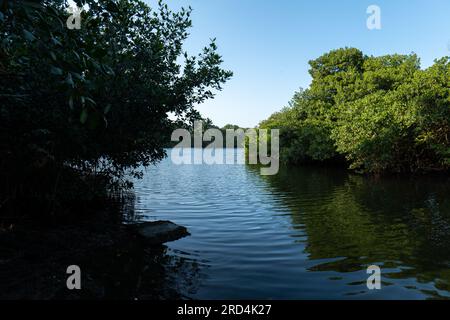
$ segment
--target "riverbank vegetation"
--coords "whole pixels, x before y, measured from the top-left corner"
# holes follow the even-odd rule
[[[190,123],[181,122],[177,124],[174,123],[172,132],[178,129],[184,129],[188,131],[191,137],[190,143],[189,145],[193,147],[195,146],[195,140],[194,138],[197,133],[201,138],[209,129],[219,130],[224,138],[227,136],[227,130],[235,130],[233,131],[242,130],[246,130],[249,128],[243,128],[237,125],[230,124],[220,127],[214,124],[212,120],[208,118],[203,118],[199,113],[195,118],[193,117]],[[179,137],[172,141],[170,136],[168,135],[166,145],[165,143],[166,148],[173,148],[177,147],[182,140],[178,139]],[[234,148],[245,148],[244,142],[241,144],[234,138],[233,145]],[[211,145],[212,141],[204,141],[202,137],[201,141],[201,147],[205,148]],[[226,144],[226,140],[224,140],[224,147]],[[196,122],[197,128],[195,125]]]
[[[311,87],[296,93],[287,107],[272,115],[260,124],[260,128],[281,130],[281,161],[296,165],[308,163],[340,163],[348,165],[352,169],[367,173],[401,173],[441,171],[450,169],[450,59],[447,57],[436,60],[432,66],[421,70],[419,57],[415,54],[405,55],[396,54],[377,57],[364,55],[360,50],[353,48],[344,48],[329,52],[310,62]]]
[[[125,228],[124,222],[137,223],[133,212],[134,202],[129,199],[130,178],[140,176],[142,168],[156,163],[165,156],[164,146],[173,129],[198,118],[195,106],[211,98],[231,76],[231,72],[221,69],[222,59],[213,40],[199,55],[191,56],[182,49],[191,26],[190,9],[173,12],[162,2],[155,8],[148,7],[144,2],[136,0],[75,0],[78,6],[87,9],[81,13],[81,28],[72,30],[67,27],[67,2],[59,0],[25,1],[0,1],[0,275],[1,299],[89,299],[106,298],[167,299],[182,298],[183,278],[189,279],[188,288],[194,283],[196,268],[165,255],[166,246],[144,244]],[[66,289],[67,267],[72,264],[83,266],[83,291],[73,292]]]
[[[174,125],[189,122],[198,115],[194,107],[208,99],[231,77],[232,73],[221,68],[222,59],[213,40],[198,56],[191,56],[182,49],[191,26],[190,9],[173,12],[161,1],[155,10],[138,0],[99,1],[89,0],[76,0],[78,7],[89,8],[81,13],[81,28],[71,30],[65,25],[69,15],[66,1],[43,0],[38,2],[24,1],[0,1],[0,208],[3,212],[35,212],[56,213],[65,208],[74,208],[84,201],[105,195],[108,190],[121,190],[130,186],[127,177],[140,176],[140,168],[156,163],[165,156],[164,145]]]

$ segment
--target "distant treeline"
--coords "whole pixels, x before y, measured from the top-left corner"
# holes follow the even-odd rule
[[[290,164],[319,163],[345,163],[352,169],[368,173],[441,171],[450,169],[450,60],[447,56],[436,61],[432,66],[424,70],[420,69],[420,60],[415,54],[405,55],[396,54],[377,57],[364,55],[360,50],[353,48],[344,48],[329,52],[315,60],[310,61],[310,71],[312,82],[309,88],[296,93],[287,107],[272,115],[260,124],[260,128],[281,128],[281,160]]]
[[[220,130],[223,138],[223,147],[227,147],[227,139],[226,141],[227,134],[227,130],[236,130],[241,129],[245,131],[249,128],[243,128],[232,124],[228,124],[221,128],[213,124],[212,120],[208,118],[202,118],[198,113],[198,119],[196,119],[197,123],[201,123],[202,133],[198,132],[203,135],[209,129],[216,129]],[[191,137],[190,146],[194,148],[194,137],[195,131],[194,126],[194,122],[186,123],[181,122],[173,125],[173,131],[177,129],[185,129],[190,132]],[[172,148],[177,146],[181,141],[181,139],[175,141],[171,141],[170,135],[166,144],[166,148]],[[235,137],[233,144],[233,148],[244,148],[245,146],[243,142],[242,145],[238,145],[238,141]],[[210,145],[214,141],[202,141],[202,147],[205,148]]]

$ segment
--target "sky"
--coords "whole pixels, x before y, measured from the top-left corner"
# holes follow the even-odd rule
[[[450,56],[450,0],[250,0],[166,0],[170,8],[176,11],[183,7],[191,6],[193,10],[192,16],[193,26],[190,31],[190,36],[185,45],[185,49],[191,55],[198,54],[211,38],[216,38],[220,53],[224,61],[223,67],[234,72],[234,76],[215,97],[197,108],[204,117],[209,117],[216,125],[235,124],[245,127],[253,127],[273,113],[286,106],[298,88],[307,88],[311,81],[308,62],[331,50],[344,47],[356,47],[368,55],[407,54],[414,52],[421,58],[423,68],[429,67],[437,57]],[[369,5],[378,5],[381,10],[381,30],[368,30],[366,23],[370,15],[366,12]],[[153,7],[156,0],[145,0]]]

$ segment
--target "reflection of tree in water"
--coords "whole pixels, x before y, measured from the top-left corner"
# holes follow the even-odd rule
[[[164,246],[145,246],[125,230],[118,212],[122,212],[128,222],[133,220],[133,205],[125,202],[135,199],[125,197],[111,202],[111,208],[104,213],[96,213],[95,216],[56,228],[47,226],[24,226],[11,232],[0,230],[0,299],[173,299],[186,298],[196,292],[199,283],[200,269],[195,259],[188,259],[172,253]],[[67,275],[66,270],[69,265],[80,265],[82,290],[69,291],[66,286]]]
[[[108,267],[107,271],[104,275],[105,285],[105,298],[111,298],[130,299],[130,298],[155,300],[168,299],[186,299],[197,291],[200,270],[198,264],[193,260],[189,260],[169,253],[167,247],[163,246],[159,248],[149,248],[132,253],[132,252],[123,253],[120,257],[115,258]],[[100,268],[108,265],[96,262],[95,268]]]
[[[401,177],[370,178],[361,176],[349,175],[341,170],[318,168],[293,168],[281,170],[277,176],[264,177],[274,194],[282,199],[291,212],[293,227],[307,235],[306,250],[311,260],[328,259],[328,261],[312,267],[310,271],[325,271],[348,272],[362,270],[371,264],[381,264],[384,269],[393,268],[385,277],[391,279],[414,279],[418,283],[430,283],[437,289],[450,293],[450,188],[449,177],[432,176],[411,178]],[[439,293],[435,290],[421,291],[431,297],[439,297]]]
[[[114,276],[114,279],[120,278],[124,278],[124,285],[115,286],[111,286],[111,295],[114,297],[121,296],[125,298],[135,297],[139,299],[188,299],[197,292],[201,274],[200,266],[194,258],[186,258],[182,256],[189,256],[189,253],[178,254],[172,251],[167,247],[163,245],[154,247],[140,248],[128,255],[126,261],[119,263],[119,275]],[[131,223],[142,220],[143,216],[137,216],[135,212],[135,196],[133,192],[128,194],[122,194],[119,202],[124,222]],[[132,272],[128,272],[127,268],[132,269]]]

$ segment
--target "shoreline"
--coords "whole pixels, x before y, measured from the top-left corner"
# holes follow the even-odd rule
[[[185,298],[178,290],[176,282],[167,279],[176,278],[176,270],[170,270],[170,257],[166,253],[167,248],[163,245],[145,243],[124,224],[113,222],[108,212],[102,212],[80,222],[62,224],[58,226],[38,226],[30,221],[9,227],[0,228],[0,289],[0,300],[24,299],[29,300],[48,300],[97,299],[154,300],[181,299]],[[81,266],[81,290],[67,290],[66,282],[69,276],[66,269],[71,265]]]

